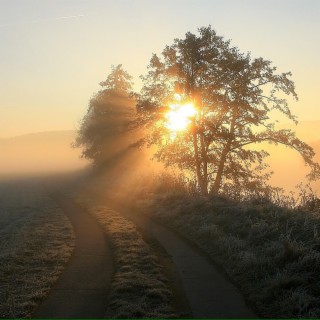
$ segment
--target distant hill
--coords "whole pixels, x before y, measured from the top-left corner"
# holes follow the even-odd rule
[[[83,168],[88,162],[80,158],[80,150],[71,148],[71,144],[77,132],[70,130],[68,131],[58,131],[34,133],[10,138],[4,138],[0,139],[0,175],[5,175],[25,173],[61,172]]]

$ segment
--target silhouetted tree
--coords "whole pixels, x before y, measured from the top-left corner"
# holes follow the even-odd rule
[[[268,141],[275,144],[283,144],[298,151],[311,169],[310,178],[319,177],[320,167],[313,160],[314,153],[312,148],[297,138],[292,130],[276,130],[270,112],[275,109],[296,123],[296,119],[290,110],[285,95],[298,99],[290,72],[279,74],[271,62],[262,58],[251,58],[250,53],[241,53],[238,48],[231,46],[230,42],[221,37],[210,27],[199,28],[199,34],[187,33],[184,39],[175,39],[173,44],[164,48],[161,58],[154,54],[150,62],[148,74],[143,78],[144,84],[139,97],[137,106],[142,122],[152,124],[148,142],[159,146],[156,158],[168,165],[176,165],[182,169],[194,173],[202,194],[218,193],[222,185],[230,184],[246,188],[258,188],[264,186],[269,175],[264,173],[266,167],[264,160],[269,153],[248,148],[249,145]],[[180,93],[182,101],[193,103],[198,111],[190,120],[190,124],[187,129],[176,133],[174,137],[165,124],[168,104],[173,101],[176,93]]]
[[[112,71],[108,76],[106,80],[100,83],[103,89],[96,93],[90,101],[87,112],[82,120],[74,146],[83,148],[82,157],[93,160],[96,165],[102,164],[106,160],[112,155],[124,148],[130,143],[126,134],[127,125],[132,119],[135,112],[135,101],[132,96],[131,92],[132,88],[131,76],[122,68],[122,65],[112,66]]]

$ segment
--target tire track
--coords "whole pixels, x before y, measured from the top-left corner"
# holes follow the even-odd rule
[[[53,197],[65,213],[70,220],[74,228],[75,236],[75,249],[73,255],[61,276],[44,303],[38,307],[33,317],[38,318],[103,318],[106,312],[107,298],[110,288],[113,272],[113,264],[111,251],[105,235],[102,229],[96,220],[82,208],[74,203],[71,199],[65,197],[56,193]]]

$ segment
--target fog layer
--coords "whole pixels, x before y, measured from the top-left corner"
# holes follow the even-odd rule
[[[89,163],[85,160],[80,158],[80,150],[71,148],[71,143],[75,140],[76,131],[62,131],[35,133],[11,138],[0,139],[0,177],[4,176],[48,173],[72,171],[83,168]]]

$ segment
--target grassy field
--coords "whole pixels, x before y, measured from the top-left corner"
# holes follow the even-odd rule
[[[37,181],[26,180],[22,181],[8,181],[0,183],[0,306],[0,318],[15,318],[30,317],[36,307],[47,295],[60,274],[73,251],[74,243],[74,236],[72,226],[61,211],[46,193],[41,185]]]
[[[283,208],[267,200],[262,200],[237,202],[220,197],[206,198],[190,194],[173,184],[171,189],[164,186],[157,180],[150,190],[150,179],[146,184],[140,183],[143,187],[136,193],[132,202],[134,208],[147,214],[151,214],[185,237],[197,244],[210,258],[223,268],[232,281],[240,288],[247,300],[253,307],[259,316],[270,318],[320,318],[319,286],[320,280],[320,218],[319,209],[312,212],[307,210]]]
[[[171,301],[172,294],[168,286],[168,281],[163,275],[159,264],[157,258],[149,245],[145,242],[133,223],[125,219],[119,213],[99,204],[88,197],[82,197],[77,199],[78,203],[84,207],[97,219],[104,229],[111,242],[115,261],[115,271],[108,300],[108,304],[106,318],[171,318],[177,316],[173,313],[173,309]]]
[[[249,201],[236,201],[221,197],[200,197],[192,186],[188,188],[179,181],[164,179],[160,177],[142,176],[128,184],[125,179],[119,179],[119,176],[100,176],[93,179],[90,188],[101,199],[112,197],[113,201],[131,206],[132,210],[151,215],[193,242],[223,270],[231,280],[241,291],[250,305],[260,317],[271,318],[320,318],[319,288],[320,278],[320,216],[318,203],[308,209],[293,208],[295,202],[280,196],[276,204],[269,200],[261,198]],[[302,190],[306,200],[308,191]]]

